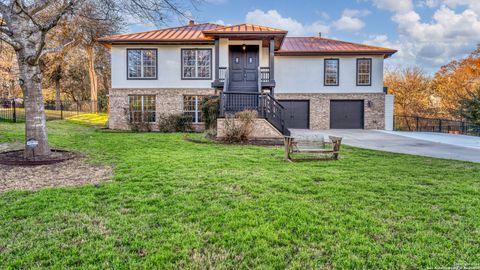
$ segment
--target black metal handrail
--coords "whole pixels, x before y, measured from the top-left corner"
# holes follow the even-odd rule
[[[220,116],[223,117],[227,114],[232,114],[246,110],[253,110],[257,111],[259,117],[265,119],[283,134],[287,136],[289,132],[285,125],[284,114],[285,108],[271,95],[266,93],[250,92],[223,92],[221,95],[221,101]]]

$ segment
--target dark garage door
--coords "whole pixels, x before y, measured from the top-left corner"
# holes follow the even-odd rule
[[[332,100],[330,103],[330,129],[364,129],[364,102],[356,100]]]
[[[309,129],[309,100],[282,100],[278,102],[280,102],[285,108],[285,120],[287,128],[302,129]]]

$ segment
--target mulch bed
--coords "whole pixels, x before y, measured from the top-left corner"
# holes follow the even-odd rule
[[[42,156],[38,156],[34,158],[24,158],[24,150],[14,150],[0,153],[0,165],[23,166],[32,166],[53,164],[73,159],[79,157],[79,154],[67,151],[61,150],[52,149],[52,154],[47,157]]]
[[[0,193],[13,189],[32,190],[48,187],[61,187],[78,186],[90,184],[98,184],[113,177],[113,169],[108,166],[96,166],[88,163],[85,158],[75,158],[60,163],[45,165],[27,167],[21,166],[16,166],[0,165]]]

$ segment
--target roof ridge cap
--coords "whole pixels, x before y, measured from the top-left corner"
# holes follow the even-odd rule
[[[240,24],[236,24],[223,26],[218,28],[214,28],[206,30],[204,30],[204,32],[220,30],[221,29],[229,28],[237,26],[246,25],[261,27],[273,29],[278,31],[287,32],[288,32],[287,30],[276,28],[268,26],[258,25],[256,24],[242,23]]]

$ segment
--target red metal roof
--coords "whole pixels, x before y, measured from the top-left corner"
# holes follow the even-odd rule
[[[367,45],[348,42],[329,39],[318,37],[286,37],[280,49],[274,53],[277,55],[306,55],[339,54],[356,54],[360,53],[369,54],[383,54],[387,56],[390,56],[398,51],[395,50],[374,46]]]
[[[211,23],[197,24],[190,22],[190,24],[180,27],[162,29],[137,33],[119,35],[101,38],[98,41],[105,44],[122,43],[189,43],[203,43],[201,42],[213,43],[214,36],[230,35],[234,36],[239,34],[245,37],[251,35],[256,37],[263,34],[267,37],[274,35],[276,47],[275,55],[317,55],[364,54],[392,56],[397,50],[373,46],[329,39],[318,37],[285,37],[287,31],[279,29],[251,24],[242,24],[230,26],[225,26]]]
[[[262,26],[251,24],[240,24],[236,25],[228,26],[206,30],[203,32],[208,35],[209,34],[283,34],[287,34],[287,31],[285,30]]]
[[[206,23],[202,24],[193,24],[180,27],[162,29],[144,32],[130,34],[126,34],[106,37],[100,38],[98,41],[102,43],[123,43],[140,42],[144,43],[149,42],[191,42],[212,41],[214,38],[206,37],[203,33],[203,31],[216,28],[223,27],[222,25]]]

